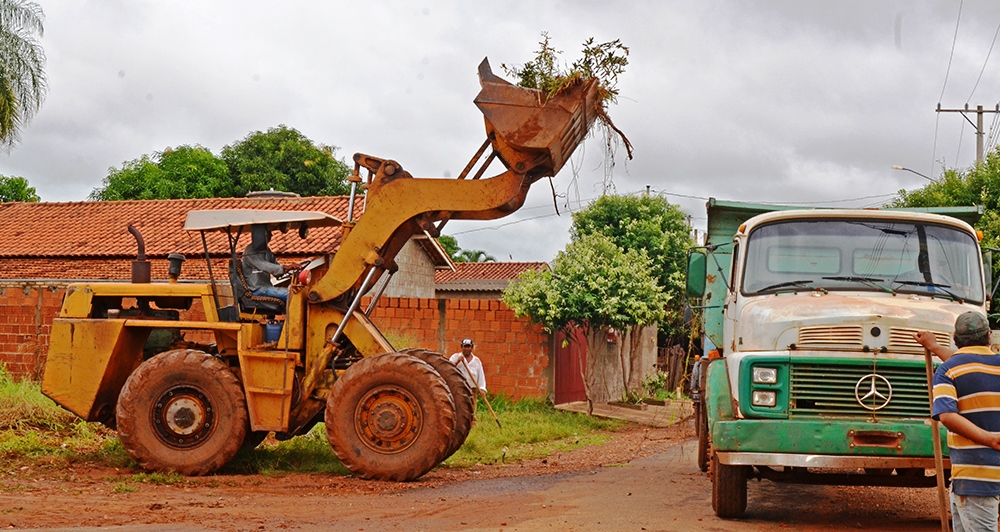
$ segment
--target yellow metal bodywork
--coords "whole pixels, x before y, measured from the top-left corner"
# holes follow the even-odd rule
[[[150,330],[143,328],[125,328],[125,320],[79,319],[66,319],[56,318],[53,323],[50,339],[50,347],[42,381],[42,392],[59,404],[88,421],[109,420],[113,414],[119,392],[128,377],[141,361],[142,349]]]
[[[475,100],[485,118],[487,140],[457,179],[415,178],[394,161],[356,154],[352,183],[366,190],[364,216],[356,220],[352,211],[343,226],[339,251],[311,272],[313,281],[291,286],[282,333],[276,343],[263,344],[264,316],[242,313],[238,322],[219,322],[219,307],[235,305],[229,283],[82,283],[69,285],[59,317],[54,321],[47,364],[43,375],[43,392],[86,420],[112,421],[118,394],[131,372],[142,362],[143,348],[151,332],[158,329],[211,330],[215,337],[217,354],[239,375],[245,392],[252,430],[297,434],[320,416],[338,372],[358,358],[392,351],[392,346],[358,307],[362,294],[372,288],[364,283],[396,268],[395,257],[414,234],[436,235],[449,219],[497,219],[520,209],[533,182],[558,172],[587,133],[600,111],[597,80],[584,80],[553,96],[514,86],[492,75],[486,60],[480,67],[482,90]],[[201,301],[206,321],[167,320],[142,310],[150,306],[178,309],[196,298]],[[139,316],[119,316],[105,310],[121,308],[122,300],[133,298],[140,303]],[[487,179],[479,179],[495,159],[501,162],[506,170]],[[477,173],[465,179],[489,145],[494,148]],[[360,168],[368,169],[367,181],[360,177]],[[342,335],[334,338],[342,323]]]

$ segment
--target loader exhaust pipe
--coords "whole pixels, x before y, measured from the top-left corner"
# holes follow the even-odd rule
[[[138,247],[137,260],[132,262],[131,277],[131,282],[136,284],[143,283],[151,283],[151,266],[146,258],[145,251],[144,241],[140,232],[135,226],[130,224],[127,230],[135,237]]]

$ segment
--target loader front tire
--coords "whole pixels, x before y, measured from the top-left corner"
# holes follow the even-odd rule
[[[335,453],[344,465],[360,478],[381,480],[408,481],[420,477],[440,462],[451,441],[455,426],[454,402],[448,387],[442,378],[430,365],[415,357],[400,352],[366,357],[352,365],[335,383],[328,397],[325,418],[328,439]]]
[[[142,363],[129,377],[120,394],[116,410],[118,434],[126,452],[144,469],[165,472],[171,471],[186,475],[204,475],[214,472],[232,459],[246,439],[249,426],[246,401],[239,381],[227,365],[219,359],[200,351],[192,350],[174,350],[157,355]]]
[[[454,432],[450,443],[441,461],[445,460],[460,448],[467,438],[473,424],[475,400],[471,389],[466,378],[451,361],[438,353],[422,349],[407,349],[403,352],[419,358],[432,366],[444,380],[452,394],[455,408],[456,423]]]

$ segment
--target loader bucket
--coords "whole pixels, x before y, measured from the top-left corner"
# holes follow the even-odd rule
[[[487,58],[478,66],[482,89],[474,101],[484,115],[487,133],[493,147],[505,164],[519,173],[530,173],[533,180],[554,175],[559,171],[588,133],[599,112],[597,79],[585,80],[550,97],[543,91],[516,86],[494,75]]]

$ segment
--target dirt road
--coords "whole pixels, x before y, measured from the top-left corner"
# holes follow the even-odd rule
[[[710,481],[696,468],[689,428],[631,430],[607,445],[522,464],[454,471],[437,469],[416,483],[400,484],[372,482],[326,475],[216,476],[170,485],[138,485],[135,492],[122,493],[114,471],[13,471],[0,480],[0,528],[63,528],[80,526],[103,530],[344,530],[705,530],[712,531],[773,530],[939,530],[933,490],[804,486],[780,486],[765,482],[751,484],[748,516],[739,522],[715,519],[710,506]]]

